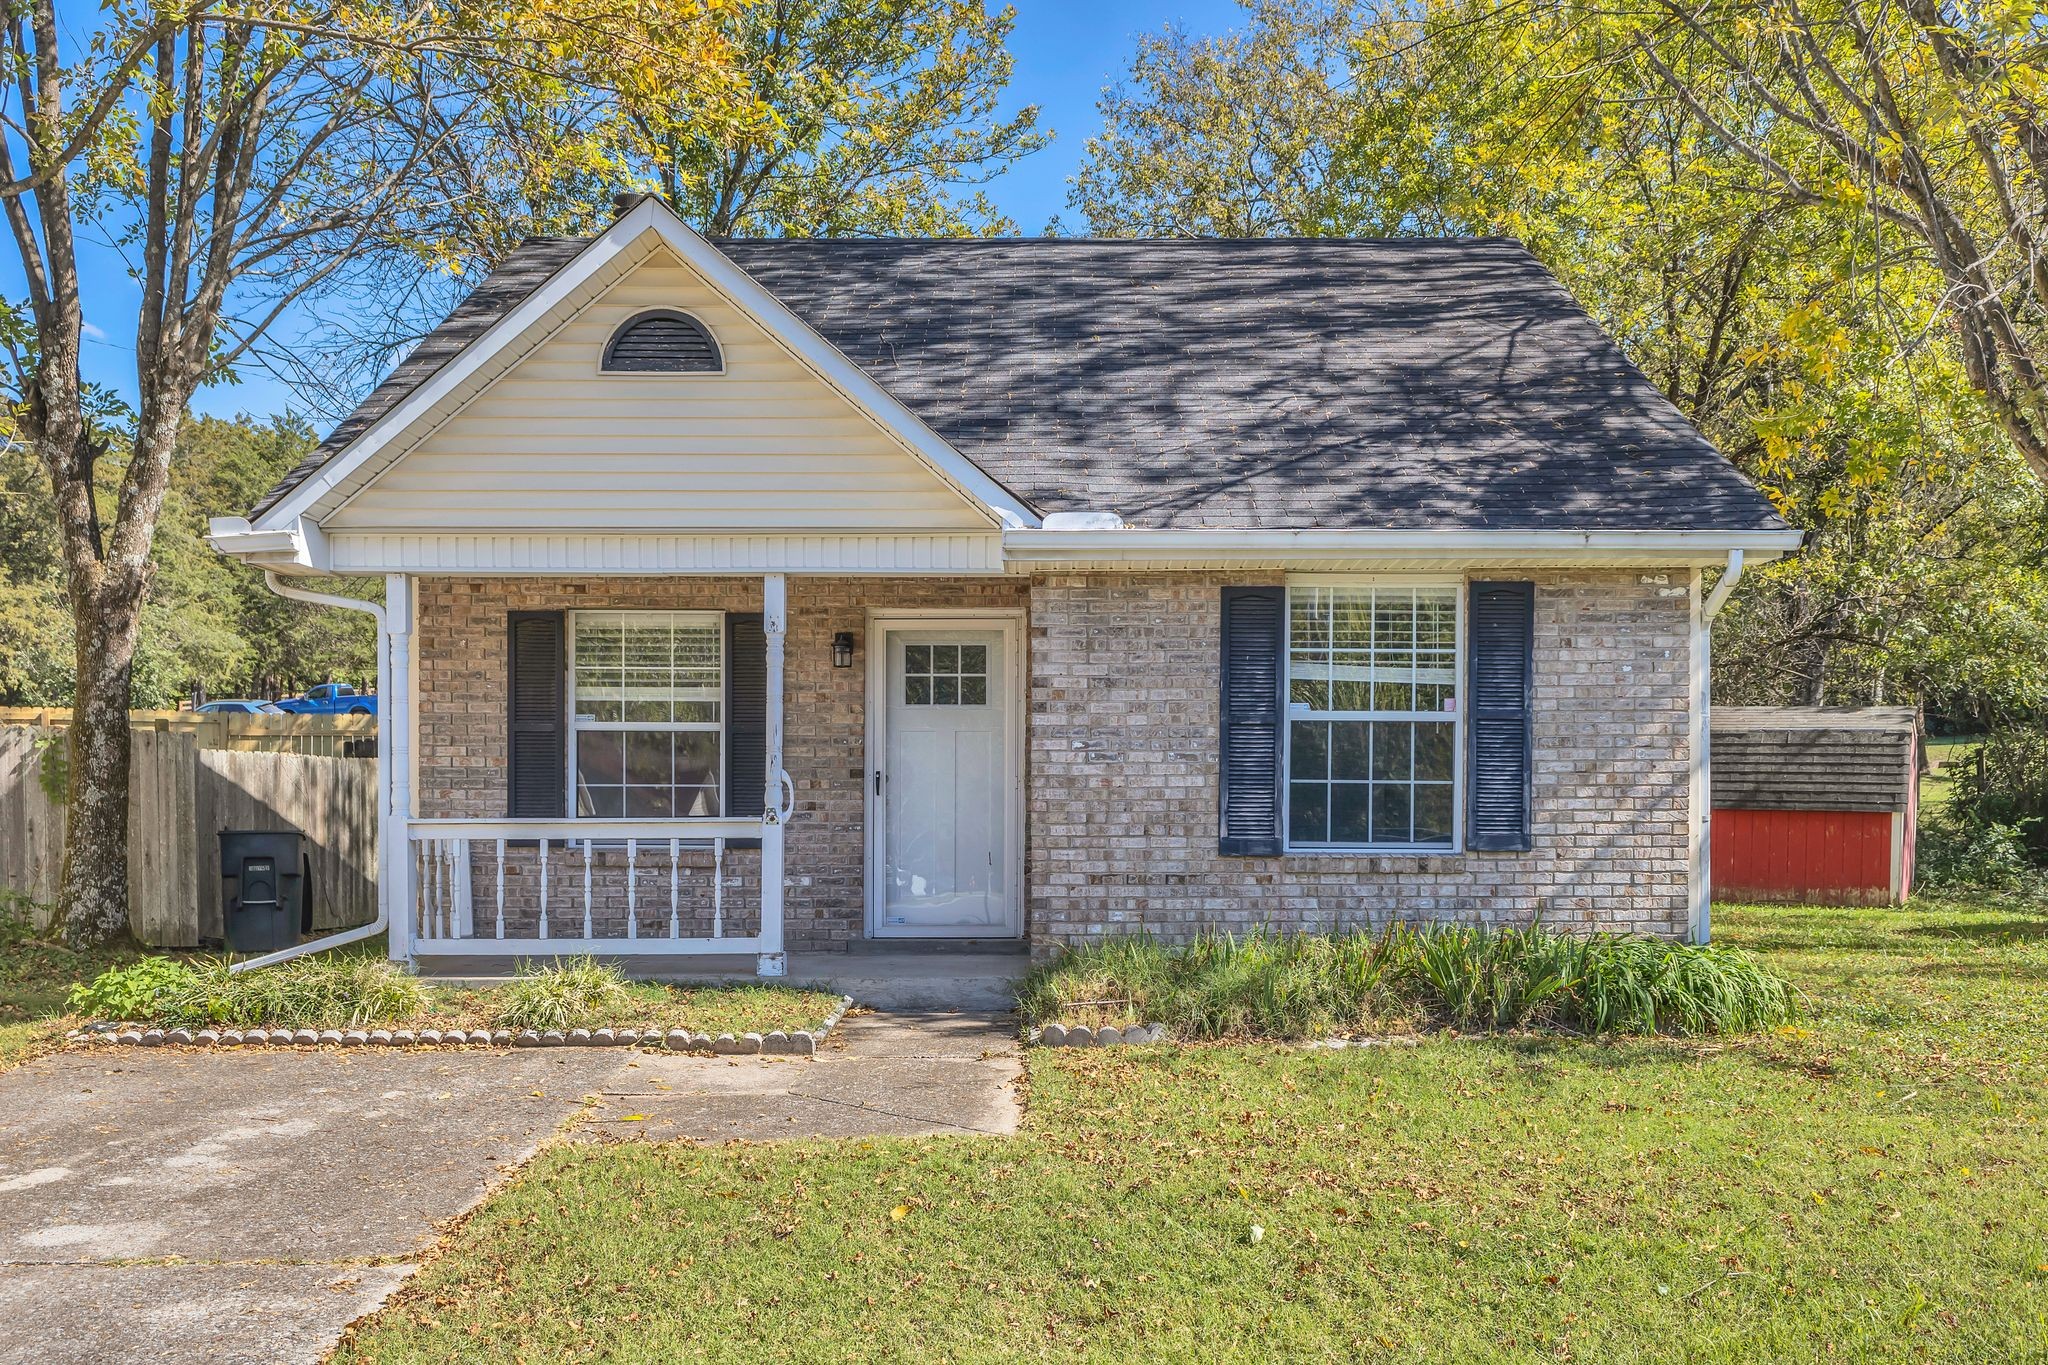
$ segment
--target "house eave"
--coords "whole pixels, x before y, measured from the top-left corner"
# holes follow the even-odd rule
[[[1003,557],[1012,570],[1153,568],[1183,570],[1256,568],[1344,571],[1609,565],[1672,567],[1717,567],[1736,549],[1752,564],[1778,558],[1799,548],[1803,537],[1800,531],[1666,530],[1493,530],[1140,529],[1072,531],[1020,529],[1003,533]]]
[[[208,542],[216,552],[282,575],[316,575],[328,573],[325,537],[317,525],[302,518],[273,529],[255,530],[246,518],[218,517],[209,519]]]

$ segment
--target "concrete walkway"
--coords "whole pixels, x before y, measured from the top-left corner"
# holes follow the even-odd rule
[[[414,1269],[447,1224],[568,1124],[573,1137],[718,1140],[1014,1132],[1021,1070],[1012,1030],[1003,1016],[988,1014],[852,1015],[817,1059],[684,1057],[606,1049],[543,1049],[488,1056],[407,1052],[62,1051],[0,1074],[0,1362],[281,1362],[318,1360],[349,1322],[377,1307]]]
[[[651,1055],[642,1057],[609,1088],[577,1135],[588,1138],[688,1139],[703,1142],[951,1134],[1005,1135],[1016,1131],[1022,1113],[1018,1089],[1022,1073],[1014,1026],[1005,1015],[983,1012],[900,1011],[850,1014],[814,1061],[779,1065],[775,1060]]]

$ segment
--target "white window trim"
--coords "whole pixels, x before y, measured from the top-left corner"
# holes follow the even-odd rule
[[[1285,580],[1286,598],[1283,609],[1281,736],[1282,786],[1280,809],[1283,854],[1288,856],[1313,857],[1373,855],[1427,857],[1459,855],[1465,851],[1467,599],[1467,577],[1460,575],[1380,574],[1289,574]],[[1348,587],[1449,587],[1454,590],[1455,618],[1452,814],[1452,836],[1449,844],[1294,844],[1291,834],[1292,768],[1292,593],[1298,589]],[[1442,721],[1442,712],[1317,713],[1331,719]]]
[[[592,608],[565,611],[565,719],[566,733],[565,810],[570,820],[609,818],[580,816],[578,799],[579,745],[583,731],[618,733],[645,731],[716,733],[719,737],[719,767],[716,786],[721,819],[726,817],[727,769],[730,745],[728,732],[728,636],[725,612],[714,610],[672,610],[657,608]],[[582,722],[577,717],[576,659],[577,617],[585,615],[661,615],[676,619],[694,619],[712,626],[717,640],[719,667],[719,720],[715,722]]]

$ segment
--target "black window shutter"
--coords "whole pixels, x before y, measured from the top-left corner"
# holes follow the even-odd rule
[[[726,777],[721,812],[726,818],[758,818],[764,810],[766,721],[766,652],[764,619],[761,613],[728,613],[726,620],[725,701]],[[756,847],[758,842],[733,840],[728,847]]]
[[[1281,852],[1281,739],[1285,588],[1277,586],[1224,588],[1222,592],[1222,636],[1220,766],[1220,853],[1227,856],[1278,856]]]
[[[565,814],[566,766],[565,615],[558,611],[508,612],[508,691],[509,695],[508,796],[510,818],[561,819]]]
[[[1528,581],[1472,582],[1469,591],[1468,784],[1469,788],[1467,846],[1478,851],[1526,851],[1532,847],[1533,763],[1532,743],[1534,602],[1536,586]]]

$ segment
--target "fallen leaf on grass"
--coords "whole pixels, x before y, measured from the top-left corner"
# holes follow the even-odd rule
[[[900,1204],[891,1208],[889,1215],[892,1221],[901,1221],[907,1217],[910,1212],[909,1206],[905,1204]]]

